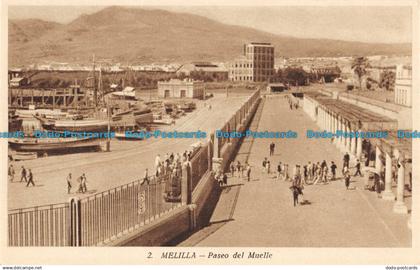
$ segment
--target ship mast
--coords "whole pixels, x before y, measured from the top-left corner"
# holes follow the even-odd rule
[[[95,108],[96,108],[98,104],[97,99],[97,89],[96,85],[95,68],[95,55],[93,55],[93,83],[94,99],[94,104]]]

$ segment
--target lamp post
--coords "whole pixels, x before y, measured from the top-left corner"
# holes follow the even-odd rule
[[[110,152],[110,145],[111,141],[109,140],[111,140],[110,135],[110,123],[111,119],[110,108],[108,101],[107,103],[107,116],[108,120],[107,131],[108,135],[107,133],[106,151],[106,152]]]

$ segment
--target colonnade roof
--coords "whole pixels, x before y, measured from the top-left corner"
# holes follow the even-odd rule
[[[350,103],[335,99],[323,94],[314,92],[309,92],[304,95],[308,96],[318,102],[319,106],[328,112],[350,123],[350,124],[355,130],[359,129],[358,124],[362,124],[361,129],[369,131],[389,129],[390,126],[394,126],[397,127],[397,121],[388,117],[375,113],[363,108]]]
[[[335,116],[345,120],[356,130],[360,129],[366,131],[388,131],[388,138],[370,139],[372,143],[380,147],[382,150],[392,154],[396,148],[404,154],[406,158],[411,158],[412,148],[412,139],[402,138],[398,138],[397,135],[398,122],[395,120],[390,118],[370,111],[361,107],[331,97],[318,92],[306,92],[305,96],[315,100],[321,108]]]
[[[412,157],[412,139],[410,138],[398,138],[396,130],[386,130],[388,131],[388,135],[386,138],[382,138],[370,139],[371,143],[372,143],[377,146],[383,151],[388,153],[392,156],[395,156],[394,150],[397,150],[403,154],[404,154],[405,159],[411,159]]]

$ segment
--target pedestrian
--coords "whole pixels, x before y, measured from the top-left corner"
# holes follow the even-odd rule
[[[28,178],[26,187],[28,187],[30,183],[31,184],[34,186],[35,186],[35,184],[33,180],[33,175],[30,168],[29,170],[28,168],[29,175],[28,173]]]
[[[21,181],[20,181],[21,183],[24,179],[26,183],[27,181],[27,173],[25,168],[24,167],[23,165],[21,168]]]
[[[159,154],[158,154],[155,159],[155,164],[156,176],[159,176],[158,168],[160,167],[161,163],[161,159]]]
[[[286,162],[286,164],[284,164],[284,181],[288,181],[289,179],[289,166]]]
[[[231,177],[234,177],[235,167],[233,160],[230,165],[230,169]]]
[[[228,178],[226,173],[224,173],[223,176],[223,185],[226,186],[227,186],[227,182]]]
[[[329,182],[328,179],[328,167],[329,166],[325,165],[322,170],[323,172],[323,176],[322,174],[324,184],[327,184]]]
[[[271,172],[270,170],[271,168],[271,164],[269,160],[268,160],[266,164],[266,168],[268,176]]]
[[[377,194],[377,197],[380,198],[381,196],[381,178],[379,174],[377,173],[375,173],[374,176],[374,188]]]
[[[279,180],[282,173],[282,163],[279,161],[277,168],[277,180]]]
[[[249,182],[250,181],[251,173],[251,168],[249,164],[247,162],[246,165],[246,169],[247,181]]]
[[[343,157],[343,170],[345,166],[346,167],[349,168],[349,163],[350,157],[348,153],[347,151]]]
[[[265,157],[262,163],[262,172],[264,173],[266,170],[267,157]]]
[[[274,155],[275,146],[274,142],[271,142],[269,148],[270,150],[269,155],[272,156]]]
[[[363,176],[361,172],[361,164],[358,158],[357,161],[355,168],[356,166],[356,171],[354,175],[355,176],[360,175],[362,178]]]
[[[142,184],[147,183],[148,186],[150,183],[149,175],[148,170],[148,168],[146,168],[145,171]],[[169,171],[169,168],[168,169]]]
[[[308,179],[311,181],[313,181],[313,166],[311,162],[312,161],[309,161],[307,166],[308,172]]]
[[[237,172],[237,176],[240,177],[242,177],[241,172],[242,174],[242,166],[239,160],[237,162],[236,168]]]
[[[347,190],[349,189],[350,181],[350,173],[348,167],[344,167],[344,173],[345,185]]]
[[[81,179],[82,193],[88,192],[87,191],[87,180],[84,172],[81,177]]]
[[[223,185],[223,175],[221,171],[219,170],[217,170],[215,174],[216,175],[215,178],[217,181],[220,187],[224,186]]]
[[[365,154],[365,167],[368,167],[369,165],[369,154],[367,151]]]
[[[66,179],[67,181],[67,193],[69,194],[71,193],[72,183],[71,184],[72,180],[72,175],[73,174],[69,173]]]
[[[334,162],[333,160],[331,163],[330,169],[331,169],[332,176],[331,180],[335,180],[336,178],[336,171],[337,167],[335,163]]]
[[[10,182],[13,182],[14,180],[15,171],[13,165],[14,164],[10,164],[8,170],[8,174]]]
[[[305,183],[307,183],[308,177],[308,170],[307,165],[304,165],[303,168],[303,179]]]
[[[323,162],[321,164],[322,169],[325,167],[327,167],[327,163],[324,159]]]
[[[299,165],[297,165],[294,170],[293,180],[292,185],[290,188],[292,190],[293,196],[293,202],[294,206],[298,205],[299,204],[298,199],[299,195],[303,195],[302,189],[302,185]]]

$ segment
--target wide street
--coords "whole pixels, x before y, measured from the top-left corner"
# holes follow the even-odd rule
[[[261,131],[296,131],[300,136],[296,139],[245,139],[236,158],[243,163],[247,160],[252,165],[252,174],[250,183],[236,176],[229,178],[228,186],[223,188],[221,196],[208,226],[194,234],[180,244],[180,246],[221,246],[294,247],[411,247],[411,232],[407,227],[408,216],[392,213],[393,202],[378,199],[375,193],[363,189],[363,181],[361,177],[352,177],[351,189],[347,191],[341,178],[328,184],[307,185],[303,191],[305,200],[310,204],[293,206],[292,195],[289,189],[291,182],[276,179],[274,174],[268,175],[262,172],[261,164],[264,157],[268,157],[271,162],[272,171],[275,171],[279,161],[288,163],[290,175],[295,164],[305,165],[309,161],[316,162],[326,160],[329,166],[332,160],[338,165],[340,172],[342,164],[342,153],[327,139],[306,139],[306,129],[318,130],[317,126],[301,109],[290,111],[286,99],[279,97],[268,97],[259,108],[250,129]],[[272,141],[276,144],[275,155],[269,157],[269,145]],[[407,193],[406,203],[411,210],[411,198]]]
[[[9,182],[8,193],[8,209],[11,209],[66,202],[73,196],[83,197],[143,178],[146,167],[152,172],[155,157],[158,153],[162,156],[168,153],[182,153],[186,150],[190,150],[192,144],[198,141],[197,139],[173,139],[151,138],[143,141],[120,141],[113,139],[111,146],[111,152],[101,152],[81,153],[55,156],[20,162],[13,162],[16,172],[14,183]],[[252,91],[242,94],[230,94],[228,98],[223,92],[208,100],[197,102],[197,110],[177,120],[175,126],[168,126],[162,130],[175,131],[205,131],[208,135],[216,129],[220,128],[243,103]],[[28,169],[32,169],[36,187],[25,187],[25,184],[20,182],[20,169],[22,165]],[[88,194],[74,194],[77,187],[76,180],[84,172],[87,177]],[[73,190],[71,194],[67,194],[66,176],[71,172],[73,176]],[[211,110],[203,104],[211,105]]]

